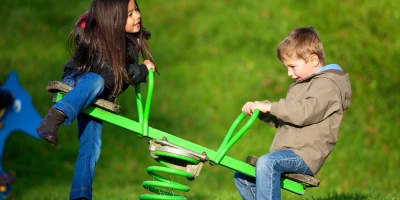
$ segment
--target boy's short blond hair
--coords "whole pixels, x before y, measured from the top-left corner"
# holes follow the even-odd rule
[[[307,27],[303,28],[298,28],[290,32],[288,36],[280,43],[277,49],[277,55],[279,60],[283,62],[285,60],[289,58],[303,59],[307,62],[310,55],[315,54],[317,55],[320,61],[323,66],[325,65],[325,58],[322,43],[318,35],[315,30],[311,27]]]

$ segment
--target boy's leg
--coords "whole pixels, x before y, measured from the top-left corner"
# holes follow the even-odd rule
[[[258,159],[256,166],[256,199],[271,200],[281,200],[281,175],[286,172],[299,173],[312,175],[311,171],[305,162],[296,154],[291,150],[281,150],[264,155]]]
[[[76,199],[82,197],[84,197],[88,199],[92,199],[92,184],[94,175],[95,167],[100,155],[101,143],[102,121],[93,118],[84,114],[80,114],[78,117],[79,139],[80,145],[78,151],[78,157],[76,161],[74,173],[72,183],[70,195],[70,199]]]
[[[253,177],[251,177],[239,172],[235,172],[234,175],[234,181],[237,188],[241,196],[244,200],[254,200],[255,192],[255,178]]]

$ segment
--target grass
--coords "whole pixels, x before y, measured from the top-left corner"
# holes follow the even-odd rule
[[[324,1],[265,1],[257,0],[251,1],[227,0],[221,1],[199,0],[185,1],[139,0],[145,27],[152,32],[151,48],[161,75],[156,77],[156,84],[150,119],[151,126],[212,149],[217,149],[232,122],[240,112],[240,108],[245,101],[267,99],[275,101],[284,96],[290,81],[283,66],[276,57],[276,46],[292,29],[302,26],[314,26],[319,33],[324,44],[327,63],[337,63],[349,74],[352,82],[353,97],[350,108],[346,113],[341,128],[338,144],[317,176],[321,181],[321,187],[308,189],[302,197],[283,191],[283,199],[400,199],[398,171],[400,160],[399,144],[400,96],[396,89],[400,82],[398,64],[400,48],[399,32],[400,4],[396,1],[363,1],[359,0],[340,2],[330,0]],[[89,7],[89,0],[72,3],[44,0],[5,1],[0,9],[0,16],[4,21],[0,35],[0,83],[11,70],[16,70],[23,86],[32,96],[34,104],[43,117],[51,104],[51,94],[45,91],[46,82],[60,79],[64,63],[70,58],[65,43],[74,21]],[[78,147],[76,123],[60,128],[60,144],[56,147],[50,147],[46,142],[33,139],[20,132],[13,133],[7,141],[3,158],[3,166],[6,171],[13,170],[18,175],[10,199],[67,199]],[[141,186],[141,182],[152,179],[145,171],[146,167],[157,164],[149,155],[147,142],[126,130],[105,123],[102,138],[103,142],[102,153],[96,169],[94,188],[95,199],[136,199],[146,192]],[[189,199],[240,199],[232,180],[233,171],[222,167],[206,164],[198,178],[194,182],[181,181],[192,189],[185,196]],[[240,160],[248,155],[260,155],[267,152],[275,130],[257,121],[248,132],[232,149],[228,154]],[[122,106],[122,115],[136,119],[133,89],[129,89],[117,102]]]

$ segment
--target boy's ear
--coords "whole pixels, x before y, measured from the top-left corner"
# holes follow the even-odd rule
[[[312,65],[314,66],[318,66],[319,64],[319,57],[315,54],[311,54],[310,59]]]

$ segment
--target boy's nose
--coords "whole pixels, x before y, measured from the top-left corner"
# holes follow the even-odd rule
[[[292,77],[293,73],[291,69],[288,69],[288,76],[291,77]]]

